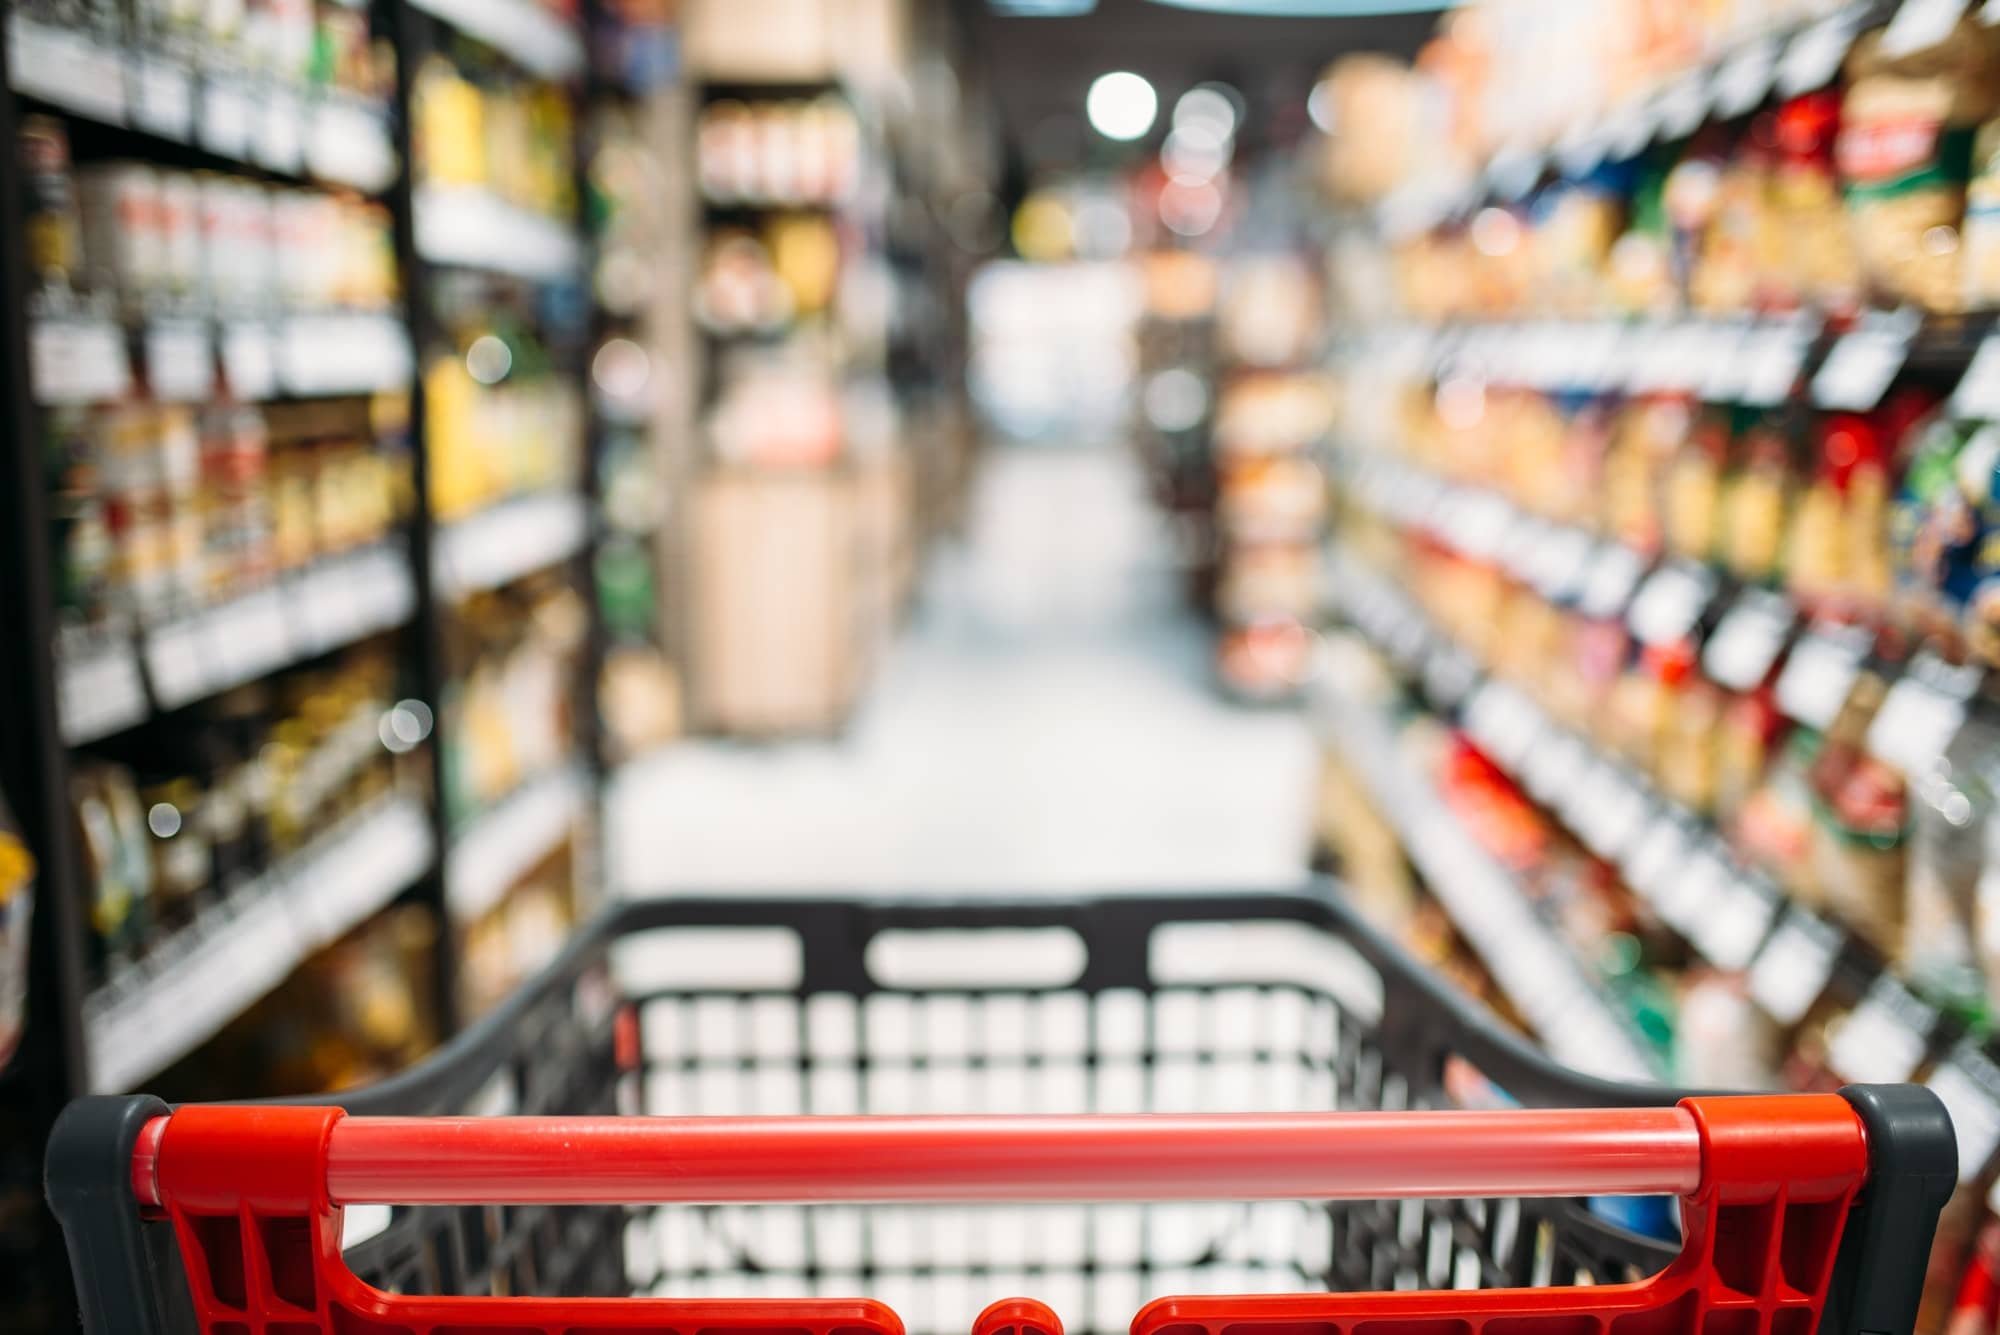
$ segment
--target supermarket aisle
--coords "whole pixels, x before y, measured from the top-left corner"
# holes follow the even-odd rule
[[[845,740],[766,747],[714,742],[683,745],[632,771],[612,794],[609,815],[612,882],[638,895],[707,888],[1029,890],[1281,884],[1298,878],[1305,864],[1313,750],[1302,718],[1225,706],[1207,686],[1208,650],[1201,631],[1175,602],[1163,530],[1123,452],[1015,450],[989,455],[965,548],[939,551],[928,596]]]

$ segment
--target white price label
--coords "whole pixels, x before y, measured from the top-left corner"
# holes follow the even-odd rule
[[[1648,646],[1657,647],[1681,640],[1691,633],[1713,596],[1716,577],[1705,567],[1679,562],[1658,568],[1645,580],[1633,598],[1628,614],[1628,622],[1636,639]]]
[[[1531,581],[1542,596],[1551,602],[1564,603],[1575,596],[1587,569],[1591,540],[1583,531],[1566,527],[1553,527],[1548,530],[1534,553]]]
[[[1716,75],[1713,91],[1714,110],[1723,118],[1730,119],[1746,114],[1760,104],[1769,92],[1774,77],[1778,48],[1776,39],[1767,37],[1739,49],[1726,61]]]
[[[1850,1083],[1900,1083],[1909,1079],[1923,1059],[1938,1015],[1894,979],[1886,975],[1877,979],[1859,1005],[1831,1031],[1827,1057],[1834,1072]]]
[[[114,48],[97,43],[91,35],[43,23],[16,12],[9,15],[8,45],[9,83],[14,89],[109,123],[122,123],[125,111],[125,94],[121,56]]]
[[[146,373],[148,384],[155,398],[170,402],[201,402],[210,398],[214,387],[214,355],[206,326],[194,321],[154,322],[147,327],[145,338]]]
[[[1580,120],[1564,136],[1555,151],[1556,161],[1564,175],[1574,178],[1586,176],[1604,160],[1607,144],[1603,126]]]
[[[254,101],[242,84],[226,78],[212,78],[203,87],[199,132],[202,146],[212,152],[222,156],[241,159],[247,155],[256,122]]]
[[[1866,648],[1865,637],[1846,631],[1815,630],[1807,633],[1793,648],[1776,682],[1776,700],[1781,711],[1788,717],[1824,732],[1847,699],[1859,672]]]
[[[1539,179],[1545,166],[1543,156],[1538,152],[1521,149],[1501,149],[1495,156],[1487,169],[1487,179],[1495,194],[1504,201],[1516,200],[1527,194]]]
[[[58,713],[63,739],[73,746],[99,739],[144,720],[149,708],[136,659],[127,640],[120,635],[94,644],[61,649],[58,654]]]
[[[224,672],[235,682],[253,680],[288,662],[293,657],[291,639],[287,632],[283,600],[274,589],[248,595],[212,612],[208,634],[218,647]]]
[[[1707,918],[1716,912],[1729,895],[1735,876],[1733,869],[1721,853],[1712,848],[1698,851],[1675,872],[1665,877],[1652,898],[1663,920],[1691,939],[1696,939]]]
[[[320,103],[312,113],[307,134],[306,162],[313,175],[366,190],[380,190],[392,183],[397,169],[397,158],[388,135],[384,116],[377,110],[356,106],[337,97]]]
[[[1934,1071],[1926,1083],[1948,1110],[1958,1144],[1958,1180],[1962,1186],[1981,1176],[2000,1144],[2000,1068],[1970,1040],[1957,1044],[1949,1058]]]
[[[1593,619],[1606,619],[1618,616],[1624,609],[1642,572],[1642,564],[1637,554],[1616,541],[1601,545],[1588,566],[1578,598],[1578,607],[1582,614]]]
[[[1890,686],[1869,728],[1865,744],[1872,755],[1897,767],[1907,778],[1916,778],[1927,772],[1943,754],[1964,723],[1967,704],[1978,684],[1978,669],[1953,668],[1925,654],[1911,664],[1910,669]]]
[[[1589,746],[1568,733],[1552,729],[1529,749],[1518,766],[1530,793],[1543,805],[1558,806],[1565,804],[1585,781],[1591,770],[1592,756]]]
[[[1747,405],[1768,407],[1783,402],[1789,395],[1799,375],[1809,341],[1807,334],[1795,325],[1767,325],[1748,336],[1744,343],[1741,382],[1735,396]]]
[[[1982,340],[1953,394],[1951,405],[1954,416],[1964,419],[1991,420],[2000,419],[2000,335],[1990,335]]]
[[[1910,336],[1899,328],[1865,327],[1839,338],[1812,380],[1813,403],[1822,408],[1858,412],[1870,411],[1877,405],[1906,360]]]
[[[363,611],[359,598],[352,563],[339,560],[308,571],[294,589],[291,601],[302,624],[301,637],[317,649],[331,648],[349,642],[364,630]]]
[[[226,326],[222,332],[221,356],[224,376],[232,395],[239,400],[249,402],[262,401],[276,396],[278,390],[273,332],[269,326],[256,323],[238,323]]]
[[[1718,684],[1733,691],[1746,692],[1761,684],[1779,655],[1796,617],[1791,604],[1782,594],[1752,588],[1743,592],[1722,618],[1704,648],[1702,661],[1705,673]]]
[[[1706,402],[1733,402],[1741,393],[1744,378],[1742,369],[1750,331],[1747,325],[1739,323],[1720,323],[1709,327],[1695,389]]]
[[[1512,525],[1516,512],[1503,498],[1492,492],[1462,492],[1456,505],[1447,513],[1445,531],[1440,535],[1464,554],[1483,561],[1492,558],[1500,549]]]
[[[30,378],[36,403],[49,406],[98,402],[123,398],[131,388],[131,367],[121,327],[108,321],[78,320],[37,321],[32,327],[29,346]]]
[[[1967,8],[1967,0],[1905,0],[1880,37],[1880,51],[1884,57],[1895,59],[1929,49],[1945,41]]]
[[[1625,161],[1635,156],[1645,148],[1665,110],[1663,106],[1634,99],[1628,102],[1612,114],[1604,133],[1604,156],[1611,161]],[[1700,89],[1699,80],[1694,80],[1693,96],[1699,109]],[[1697,108],[1694,119],[1699,120],[1700,112]]]
[[[130,116],[134,125],[149,132],[183,142],[192,137],[195,106],[193,78],[184,65],[149,54],[135,56],[132,65]]]
[[[1670,883],[1677,877],[1690,851],[1691,841],[1686,830],[1678,820],[1664,815],[1655,820],[1620,863],[1627,881],[1650,902],[1657,903]]]
[[[146,634],[145,661],[154,696],[162,708],[177,708],[201,697],[209,689],[210,669],[207,659],[209,650],[203,639],[201,622],[189,619],[156,627]]]
[[[1449,643],[1439,640],[1424,664],[1423,675],[1424,689],[1433,700],[1446,707],[1454,705],[1465,696],[1477,679],[1478,667],[1471,657]]]
[[[1777,894],[1769,887],[1740,873],[1733,876],[1720,898],[1693,924],[1694,942],[1704,957],[1721,970],[1740,971],[1750,964],[1782,904]]]
[[[297,95],[289,90],[273,88],[267,92],[261,114],[256,118],[253,150],[256,160],[264,166],[280,172],[295,173],[301,170],[304,162],[306,130],[303,108]]]
[[[1599,856],[1611,860],[1617,859],[1639,834],[1649,812],[1648,803],[1637,787],[1627,779],[1619,767],[1609,761],[1599,761],[1589,779],[1575,790],[1565,808],[1565,814],[1582,841]]]
[[[1854,40],[1856,19],[1851,13],[1840,13],[1817,22],[1794,38],[1779,63],[1777,78],[1779,92],[1787,98],[1815,90],[1832,81]]]
[[[1507,768],[1515,769],[1531,747],[1542,726],[1538,711],[1512,687],[1490,682],[1474,698],[1467,714],[1468,730],[1481,747]]]
[[[1697,71],[1683,76],[1665,89],[1656,101],[1654,115],[1660,137],[1669,140],[1681,139],[1692,133],[1702,122],[1709,108],[1709,90],[1701,72]]]
[[[1748,980],[1751,998],[1765,1013],[1782,1026],[1798,1023],[1825,989],[1839,954],[1841,938],[1837,929],[1800,909],[1788,912],[1751,967]]]

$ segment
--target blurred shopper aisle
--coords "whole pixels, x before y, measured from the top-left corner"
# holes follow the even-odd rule
[[[1021,448],[989,454],[962,551],[940,552],[925,599],[847,735],[838,741],[767,745],[703,742],[680,746],[631,771],[610,797],[611,884],[640,895],[712,888],[1018,890],[1279,884],[1295,880],[1307,861],[1313,746],[1300,716],[1230,707],[1211,688],[1208,638],[1178,602],[1165,530],[1126,451],[1108,447],[1073,451]]]

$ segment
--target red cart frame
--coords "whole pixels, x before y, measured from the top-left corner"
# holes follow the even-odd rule
[[[1453,1290],[1159,1296],[1130,1317],[1132,1335],[1889,1335],[1910,1331],[1936,1216],[1956,1181],[1956,1142],[1941,1103],[1917,1086],[1859,1087],[1835,1095],[1659,1097],[1656,1091],[1608,1091],[1555,1070],[1473,1015],[1325,897],[1274,896],[1053,905],[840,905],[731,901],[629,907],[589,930],[540,983],[418,1073],[339,1106],[167,1106],[143,1097],[84,1099],[67,1110],[51,1141],[49,1187],[77,1272],[87,1335],[156,1335],[189,1328],[220,1335],[904,1335],[897,1311],[864,1295],[775,1298],[395,1294],[358,1276],[341,1248],[343,1211],[352,1207],[615,1209],[676,1203],[1259,1201],[1677,1196],[1683,1238],[1662,1270],[1631,1282]],[[448,1088],[456,1097],[538,1001],[602,989],[588,962],[630,932],[667,925],[791,922],[847,950],[891,927],[1082,923],[1093,959],[1077,986],[1117,982],[1123,936],[1188,920],[1302,920],[1341,938],[1381,974],[1385,998],[1374,1033],[1405,1024],[1443,1034],[1511,1088],[1633,1107],[1130,1115],[681,1117],[384,1115]],[[995,1303],[971,1322],[976,1335],[1061,1331],[1066,1314],[1022,1296]],[[638,1006],[627,1003],[604,1030],[621,1070],[639,1066]],[[805,972],[802,996],[844,980]]]

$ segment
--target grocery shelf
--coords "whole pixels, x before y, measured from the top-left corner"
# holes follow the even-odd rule
[[[1885,23],[1905,22],[1907,38],[1924,46],[1917,29],[1933,30],[1941,16],[1943,34],[1967,7],[1928,0],[1858,0],[1804,23],[1747,33],[1727,49],[1640,92],[1615,107],[1600,110],[1562,129],[1551,142],[1505,144],[1468,175],[1415,180],[1395,191],[1380,204],[1379,219],[1391,233],[1422,230],[1491,198],[1510,202],[1526,196],[1550,170],[1571,177],[1584,176],[1603,162],[1631,159],[1652,144],[1682,140],[1711,119],[1732,119],[1752,111],[1773,93],[1789,98],[1830,84],[1858,35]]]
[[[1829,987],[1844,985],[1861,993],[1853,1017],[1833,1033],[1828,1062],[1845,1078],[1859,1082],[1908,1080],[1951,1025],[1880,962],[1879,952],[1835,919],[1791,901],[1769,878],[1739,862],[1713,824],[1657,791],[1650,781],[1588,739],[1554,722],[1520,690],[1487,676],[1485,666],[1435,626],[1399,590],[1356,558],[1335,550],[1329,587],[1340,612],[1389,658],[1459,716],[1463,730],[1493,762],[1594,854],[1613,864],[1653,913],[1711,965],[1744,975],[1751,1000],[1779,1026],[1795,1025]]]
[[[397,157],[390,138],[387,110],[338,91],[322,92],[239,75],[208,73],[159,55],[102,42],[88,33],[46,23],[16,12],[8,20],[8,81],[13,90],[84,118],[188,146],[245,167],[291,176],[309,177],[374,193],[388,188],[398,172]]]
[[[590,798],[590,785],[581,767],[569,766],[530,780],[471,822],[452,839],[446,863],[445,901],[453,919],[460,922],[476,919],[497,905],[527,872],[570,838]]]
[[[589,535],[589,519],[585,500],[576,493],[550,493],[507,500],[439,528],[434,553],[434,581],[443,596],[454,599],[501,586],[569,559],[583,549]]]
[[[566,80],[584,73],[585,52],[582,36],[575,25],[558,17],[535,0],[408,0],[411,5],[497,50],[529,72],[551,80]]]
[[[1534,911],[1513,876],[1470,837],[1431,782],[1414,767],[1397,744],[1394,725],[1386,709],[1347,692],[1323,675],[1315,690],[1315,707],[1324,735],[1343,752],[1431,890],[1504,991],[1559,1060],[1584,1071],[1614,1079],[1652,1082],[1661,1073],[1582,971],[1581,966]]]
[[[431,185],[419,187],[414,196],[415,249],[419,257],[433,264],[482,269],[534,281],[553,282],[582,281],[583,249],[579,235],[564,222],[522,209],[481,188]]]
[[[35,401],[50,406],[116,402],[128,396],[142,367],[151,397],[162,402],[208,402],[218,393],[217,370],[231,397],[242,402],[368,394],[405,387],[414,373],[414,360],[406,326],[392,316],[372,313],[329,313],[265,318],[160,317],[129,330],[117,321],[87,317],[54,317],[35,321],[30,332],[30,361]]]
[[[58,652],[58,684],[62,730],[67,743],[78,746],[143,722],[153,711],[176,709],[404,623],[414,610],[415,588],[407,560],[398,547],[386,544],[327,560],[264,589],[180,618],[136,630],[73,634]]]
[[[124,1091],[186,1055],[289,976],[309,955],[371,917],[423,874],[433,859],[433,841],[423,803],[393,795],[348,818],[164,943],[142,963],[89,995],[84,1008],[89,1067],[86,1084],[94,1092]]]

